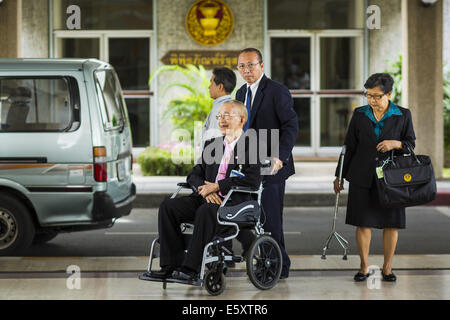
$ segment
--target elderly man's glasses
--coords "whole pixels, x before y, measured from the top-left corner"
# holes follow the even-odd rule
[[[250,69],[248,70],[252,70],[259,64],[261,63],[259,62],[257,63],[248,63],[247,65],[243,64],[238,64],[238,69],[240,70],[244,70],[246,68]]]
[[[377,101],[381,99],[385,94],[379,95],[373,95],[369,94],[366,92],[365,91],[364,96],[369,100],[373,100]]]
[[[230,114],[226,113],[222,115],[222,113],[221,115],[220,113],[216,115],[216,119],[219,120],[221,118],[226,119],[224,120],[229,120],[230,117],[237,116],[242,116],[239,114]]]

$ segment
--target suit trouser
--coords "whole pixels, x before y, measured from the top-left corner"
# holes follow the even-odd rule
[[[206,244],[210,242],[221,226],[217,222],[217,211],[220,205],[208,203],[199,197],[188,196],[164,200],[160,206],[158,217],[158,221],[160,248],[160,263],[161,267],[168,266],[184,266],[194,270],[199,271],[203,255],[203,250]],[[183,253],[185,248],[183,235],[180,228],[180,223],[194,223],[194,231],[190,242],[187,249],[188,251],[186,255]]]
[[[285,181],[279,183],[264,183],[263,185],[264,189],[262,195],[262,205],[265,213],[266,219],[263,227],[265,231],[270,232],[272,237],[276,240],[280,247],[282,255],[283,263],[281,275],[288,275],[291,262],[285,248],[283,225],[283,211],[285,188]]]
[[[206,244],[211,241],[215,234],[225,234],[234,233],[235,228],[231,227],[222,226],[217,223],[217,212],[219,205],[207,203],[200,197],[189,196],[165,200],[161,203],[158,215],[158,224],[160,248],[160,263],[161,267],[168,266],[173,266],[177,267],[182,265],[194,270],[199,271],[203,255],[203,250]],[[184,253],[185,247],[184,238],[180,228],[181,223],[194,223],[194,229],[192,238],[188,246],[188,252],[186,256]],[[248,250],[254,238],[253,233],[249,230],[241,230],[237,238],[242,244],[244,250]],[[222,245],[232,251],[232,245],[231,240]]]

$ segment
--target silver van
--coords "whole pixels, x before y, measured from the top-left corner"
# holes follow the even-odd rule
[[[132,142],[128,114],[117,75],[111,65],[95,59],[0,59],[0,256],[19,253],[34,243],[42,243],[50,240],[60,233],[111,227],[117,218],[130,214],[136,191],[132,178]]]

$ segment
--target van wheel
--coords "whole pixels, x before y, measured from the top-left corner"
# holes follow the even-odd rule
[[[35,228],[28,209],[18,200],[14,197],[4,194],[0,194],[0,256],[4,256],[19,252],[29,247],[33,240],[35,233]]]
[[[58,234],[58,232],[50,232],[46,233],[43,233],[35,234],[33,241],[33,245],[43,244],[50,241],[55,238]]]

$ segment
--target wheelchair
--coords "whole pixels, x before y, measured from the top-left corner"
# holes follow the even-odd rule
[[[167,283],[176,283],[204,287],[209,294],[215,296],[220,295],[225,289],[225,275],[227,271],[227,264],[246,261],[246,271],[250,280],[255,287],[262,290],[267,290],[272,288],[278,283],[282,268],[282,256],[280,248],[276,241],[271,237],[270,233],[264,232],[261,216],[264,211],[261,204],[262,183],[258,190],[242,187],[233,187],[227,194],[217,212],[217,221],[221,225],[230,227],[230,231],[235,230],[232,234],[222,237],[216,235],[204,248],[200,273],[197,279],[190,281],[170,278],[162,279],[151,277],[153,259],[159,257],[159,252],[157,252],[158,238],[154,239],[151,245],[147,273],[138,277],[142,280],[159,282],[163,282],[163,289],[167,289]],[[237,237],[242,228],[254,229],[256,237],[246,252],[246,257],[235,255],[222,245],[226,242]],[[257,194],[257,200],[250,200],[234,206],[224,206],[233,192]],[[185,249],[190,240],[188,231],[196,227],[191,224],[182,223],[180,227],[185,237]],[[177,183],[178,189],[170,198],[175,198],[183,188],[192,189],[188,183]]]

